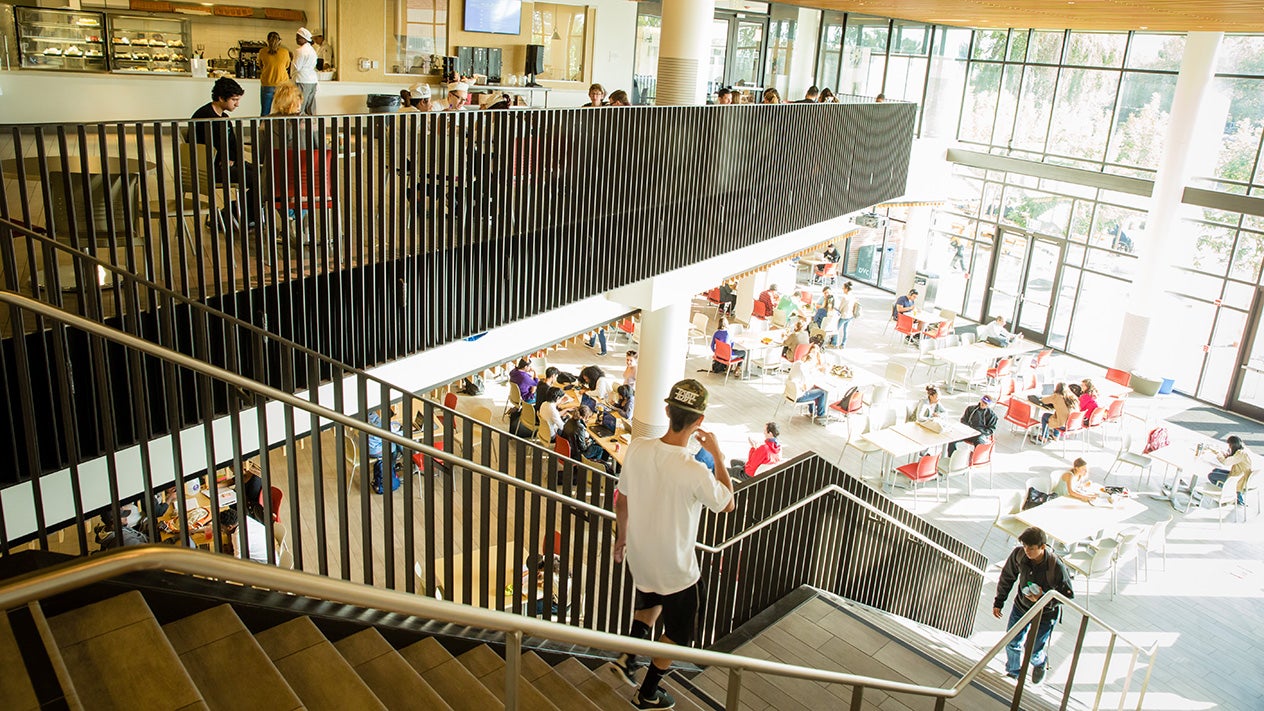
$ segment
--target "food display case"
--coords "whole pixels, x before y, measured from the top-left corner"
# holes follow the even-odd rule
[[[190,75],[191,37],[190,24],[188,20],[110,14],[109,18],[109,43],[110,61],[113,71],[120,73],[159,73],[183,75]]]
[[[104,18],[103,13],[27,7],[15,7],[15,13],[19,50],[19,61],[21,68],[66,71],[104,72],[108,69],[104,42]]]

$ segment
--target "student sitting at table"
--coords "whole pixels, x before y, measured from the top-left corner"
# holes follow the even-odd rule
[[[1222,487],[1229,477],[1242,475],[1238,481],[1237,494],[1237,501],[1238,505],[1244,505],[1244,494],[1252,471],[1252,464],[1250,452],[1246,450],[1240,437],[1233,435],[1227,438],[1228,451],[1224,453],[1213,452],[1222,467],[1214,469],[1208,474],[1208,480],[1214,485]]]
[[[782,344],[782,357],[788,360],[793,359],[796,348],[800,345],[809,343],[809,335],[804,329],[804,321],[800,319],[795,319],[787,335]]]
[[[1059,496],[1068,497],[1081,501],[1090,502],[1096,497],[1099,487],[1088,479],[1088,464],[1084,458],[1076,458],[1070,469],[1062,473],[1053,488],[1053,492]]]
[[[1096,387],[1088,378],[1081,381],[1079,399],[1079,410],[1084,413],[1086,423],[1093,410],[1099,408],[1099,403],[1097,397],[1099,393]]]
[[[828,262],[837,264],[841,259],[841,255],[839,251],[833,243],[830,243],[823,253],[823,259]]]
[[[717,324],[717,330],[714,332],[710,346],[713,353],[716,349],[716,343],[719,342],[727,343],[732,347],[732,343],[731,336],[728,330],[728,323],[726,318],[720,317]],[[735,348],[731,348],[733,356],[737,358],[745,358],[747,351]]]
[[[535,404],[538,381],[528,359],[522,358],[518,362],[515,368],[509,373],[509,380],[511,384],[519,389],[522,402],[526,404]]]
[[[959,421],[980,432],[977,436],[967,438],[961,441],[975,445],[984,444],[991,441],[999,420],[995,412],[991,409],[992,399],[984,394],[976,405],[968,406]],[[947,456],[951,456],[961,442],[950,442],[947,447]]]
[[[834,296],[830,292],[829,286],[823,288],[820,302],[818,304],[813,316],[813,323],[819,327],[828,314],[836,309],[836,305]]]
[[[628,350],[625,354],[625,369],[623,375],[623,384],[630,386],[634,386],[637,377],[638,357],[637,351],[633,350]]]
[[[270,544],[265,526],[261,522],[250,516],[246,516],[245,520],[248,551],[248,558],[253,561],[268,564],[268,548]],[[238,541],[236,534],[239,524],[238,511],[232,507],[221,509],[218,515],[221,533],[224,540],[224,551],[242,559],[242,551],[236,549]]]
[[[822,380],[819,345],[810,344],[805,357],[794,363],[791,367],[787,381],[792,384],[796,393],[795,403],[812,402],[809,412],[816,424],[824,425],[828,395],[828,391],[817,383]]]
[[[617,386],[615,396],[611,403],[612,409],[626,419],[631,419],[634,407],[634,395],[632,386],[626,384]]]
[[[1003,347],[1008,346],[1012,341],[1022,337],[1016,335],[1005,328],[1006,321],[1003,316],[998,315],[986,324],[979,326],[976,332],[978,341],[985,341],[998,346]]]
[[[891,321],[898,321],[899,314],[911,314],[916,308],[916,302],[919,292],[915,289],[910,289],[906,295],[898,297],[892,308]]]
[[[924,422],[944,415],[946,411],[939,399],[939,392],[935,385],[931,384],[926,386],[925,391],[926,395],[916,406],[914,414],[915,421],[920,422]]]
[[[574,458],[582,457],[602,463],[609,472],[612,468],[612,461],[609,454],[592,437],[587,428],[586,424],[592,413],[587,406],[581,405],[573,416],[568,418],[560,433],[569,441]]]
[[[551,388],[545,392],[537,395],[537,399],[540,403],[538,409],[539,419],[548,424],[550,440],[555,436],[564,427],[565,421],[560,405],[566,393],[560,388]]]
[[[736,291],[729,283],[725,282],[720,285],[720,311],[732,315],[735,310],[738,297]]]
[[[1043,444],[1048,441],[1057,439],[1061,431],[1066,425],[1072,412],[1078,411],[1078,401],[1070,391],[1065,383],[1058,383],[1051,394],[1041,399],[1038,403],[1047,410],[1042,416],[1041,434],[1036,441]]]
[[[774,465],[780,462],[782,449],[778,439],[779,435],[779,428],[775,422],[767,422],[764,427],[762,440],[749,436],[750,449],[746,460],[732,459],[730,465],[730,476],[734,478],[753,478],[761,465]]]
[[[768,288],[760,293],[757,300],[765,305],[767,315],[771,316],[780,300],[781,296],[778,290],[776,284],[770,284]]]

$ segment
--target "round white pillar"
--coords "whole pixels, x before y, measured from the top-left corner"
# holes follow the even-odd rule
[[[638,354],[638,370],[635,394],[636,399],[632,422],[632,437],[659,437],[668,430],[665,400],[672,385],[684,377],[689,343],[689,328],[690,304],[686,302],[668,305],[653,311],[641,311],[641,333]]]
[[[694,105],[706,103],[705,78],[715,9],[714,0],[663,0],[660,36],[660,47],[657,71],[656,105]]]

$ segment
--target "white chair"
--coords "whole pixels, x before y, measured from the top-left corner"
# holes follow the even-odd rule
[[[968,389],[972,389],[979,386],[985,385],[987,381],[987,367],[985,363],[975,363],[958,370],[955,375],[952,386],[961,385]]]
[[[1117,580],[1119,566],[1131,556],[1134,560],[1134,577],[1139,574],[1140,559],[1138,555],[1139,549],[1139,541],[1146,533],[1145,529],[1138,527],[1133,527],[1120,532],[1117,537],[1117,544],[1112,573],[1112,593],[1117,592]]]
[[[277,565],[282,568],[287,569],[294,569],[294,559],[292,551],[288,545],[288,531],[284,524],[280,522],[273,522],[273,531]]]
[[[957,448],[948,458],[940,460],[940,470],[941,476],[945,481],[945,486],[947,490],[947,499],[950,500],[951,492],[951,479],[956,476],[963,475],[967,478],[968,491],[972,494],[972,486],[970,482],[970,448],[962,446]]]
[[[778,403],[777,407],[774,412],[774,420],[779,412],[780,407],[784,402],[788,402],[795,408],[796,412],[802,410],[802,415],[811,416],[812,401],[802,402],[797,402],[797,398],[801,396],[796,385],[792,380],[787,380],[784,385],[783,392],[783,398]]]
[[[967,332],[959,334],[959,340],[961,345],[970,345],[976,342],[977,338],[977,334],[973,332]]]
[[[708,317],[703,312],[698,312],[693,315],[691,322],[690,333],[690,339],[698,339],[704,343],[710,338],[709,321]]]
[[[884,374],[884,378],[888,381],[903,389],[907,386],[909,371],[907,367],[898,363],[890,362],[886,367]]]
[[[350,432],[344,433],[345,455],[345,459],[349,467],[347,478],[348,493],[354,491],[354,486],[355,478],[359,473],[361,465],[356,436]],[[375,458],[370,458],[370,468],[377,459]]]
[[[1143,536],[1138,539],[1137,545],[1143,560],[1143,568],[1148,578],[1148,560],[1151,550],[1161,549],[1164,570],[1166,570],[1166,558],[1167,536],[1170,526],[1175,518],[1171,516],[1166,519],[1155,523],[1150,526]]]
[[[1107,481],[1120,464],[1139,468],[1142,472],[1138,476],[1138,483],[1141,482],[1141,474],[1144,474],[1147,482],[1153,461],[1149,456],[1131,451],[1132,439],[1131,433],[1125,432],[1121,442],[1121,446],[1113,463],[1103,478],[1103,482]]]
[[[918,365],[926,365],[928,372],[928,380],[933,380],[934,372],[938,369],[947,369],[952,364],[948,361],[938,357],[933,354],[937,344],[934,340],[928,338],[924,338],[919,341],[918,347],[920,354],[912,369],[915,374]]]
[[[863,435],[871,431],[876,431],[872,428],[874,420],[871,414],[859,413],[847,418],[848,425],[847,436],[837,464],[841,469],[843,459],[849,449],[857,451],[861,458],[860,468],[858,472],[858,477],[863,478],[865,461],[872,454],[881,453],[881,449],[876,445],[863,438]],[[852,426],[854,420],[856,424]]]
[[[1201,503],[1212,502],[1217,506],[1217,514],[1218,526],[1222,529],[1224,518],[1223,511],[1227,506],[1231,515],[1237,511],[1237,496],[1238,484],[1241,479],[1242,475],[1229,476],[1222,486],[1218,487],[1208,481],[1195,492],[1201,495]]]
[[[999,529],[1010,538],[1017,538],[1028,526],[1017,519],[1016,515],[1022,511],[1021,507],[1026,495],[1026,490],[1019,492],[1010,492],[999,496],[997,514],[982,543],[980,549],[984,548],[992,530]]]
[[[1087,609],[1091,590],[1091,583],[1093,576],[1106,572],[1110,572],[1114,565],[1118,542],[1113,540],[1106,540],[1094,545],[1090,545],[1061,556],[1063,563],[1076,572],[1084,576],[1086,586],[1084,604]],[[1110,596],[1113,600],[1113,588]]]

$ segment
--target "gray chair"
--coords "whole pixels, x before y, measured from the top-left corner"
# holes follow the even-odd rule
[[[1086,546],[1079,550],[1073,551],[1061,557],[1064,564],[1084,577],[1086,586],[1084,600],[1084,606],[1088,608],[1091,591],[1091,582],[1094,576],[1112,571],[1115,563],[1118,542],[1113,540],[1106,540],[1094,545]],[[1110,595],[1113,600],[1113,587]]]

